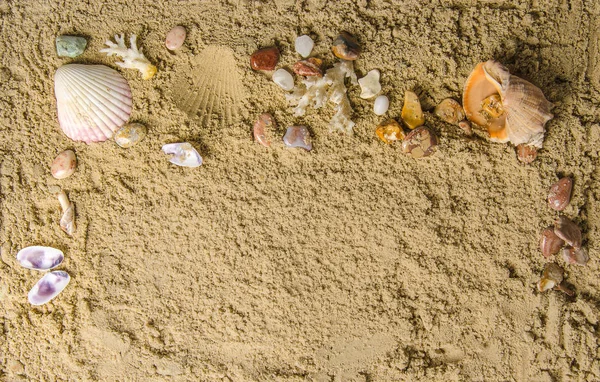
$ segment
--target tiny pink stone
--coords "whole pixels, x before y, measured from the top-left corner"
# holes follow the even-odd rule
[[[166,37],[165,46],[170,50],[176,50],[180,48],[183,44],[185,40],[186,36],[186,29],[182,26],[176,26],[167,33]]]
[[[301,148],[309,151],[312,149],[312,145],[309,130],[304,126],[292,126],[287,129],[286,133],[283,138],[284,144],[289,147],[296,148]]]

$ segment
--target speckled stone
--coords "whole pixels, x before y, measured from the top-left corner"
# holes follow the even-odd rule
[[[85,51],[87,45],[87,41],[84,37],[75,36],[61,35],[56,38],[56,47],[57,53],[59,57],[68,57],[72,58],[76,57],[80,55]]]

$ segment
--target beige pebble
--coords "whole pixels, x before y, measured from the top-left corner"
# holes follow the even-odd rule
[[[64,179],[70,176],[74,173],[76,166],[76,157],[75,153],[71,150],[65,150],[58,155],[54,160],[51,166],[51,172],[53,177],[57,179]]]
[[[183,44],[185,40],[186,36],[186,29],[182,26],[176,26],[167,33],[165,42],[165,46],[170,50],[176,50],[180,48]]]
[[[123,148],[129,148],[135,145],[145,137],[147,133],[147,129],[143,124],[137,123],[129,123],[124,126],[120,129],[114,134],[114,139],[117,144],[118,145]]]

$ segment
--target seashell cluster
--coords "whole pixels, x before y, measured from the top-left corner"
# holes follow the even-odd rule
[[[21,249],[17,254],[17,260],[21,266],[25,268],[40,271],[46,271],[54,268],[60,265],[64,259],[64,255],[62,251],[51,247],[41,246],[32,246]],[[28,300],[33,305],[42,305],[48,302],[58,295],[68,284],[70,280],[70,276],[64,271],[53,271],[45,274],[34,286],[28,294]]]
[[[137,38],[135,34],[131,34],[130,39],[131,48],[127,48],[124,41],[124,34],[114,36],[116,43],[108,40],[104,43],[109,46],[99,51],[108,55],[109,56],[116,55],[122,58],[122,62],[115,63],[122,68],[135,69],[141,72],[143,80],[147,80],[151,78],[156,74],[157,70],[156,66],[152,65],[142,52],[141,47],[138,51],[136,39]]]
[[[509,73],[505,67],[497,62],[491,60],[486,62],[479,63],[467,79],[463,95],[463,105],[467,118],[472,122],[487,129],[491,140],[497,142],[512,142],[515,146],[523,144],[537,148],[542,148],[544,136],[544,124],[554,117],[550,111],[553,106],[544,96],[541,90],[531,83]]]
[[[62,130],[70,139],[87,143],[104,141],[112,137],[113,133],[127,122],[132,110],[132,97],[130,88],[126,80],[118,72],[104,65],[94,65],[68,64],[58,68],[55,74],[55,92],[59,124]]]

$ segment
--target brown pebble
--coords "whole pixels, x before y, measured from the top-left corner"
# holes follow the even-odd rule
[[[564,241],[555,234],[552,225],[543,230],[541,239],[540,244],[540,248],[544,257],[548,258],[557,253],[560,249],[565,243]]]
[[[56,157],[51,165],[51,173],[54,178],[59,179],[64,179],[70,176],[74,173],[76,166],[76,157],[75,153],[71,150],[65,150]]]
[[[343,31],[338,36],[333,43],[332,50],[335,56],[342,59],[347,60],[356,60],[359,56],[361,52],[361,48],[358,42],[354,36],[347,32]]]
[[[568,205],[570,201],[573,182],[570,177],[564,177],[557,182],[553,184],[550,188],[547,200],[548,200],[549,207],[557,211],[561,211],[565,209]]]
[[[258,50],[251,55],[250,61],[251,67],[255,70],[274,70],[279,60],[279,51],[277,47],[269,47]]]
[[[167,33],[165,42],[165,46],[170,50],[176,50],[180,48],[183,44],[185,40],[186,36],[186,29],[182,26],[176,26]]]
[[[580,228],[573,222],[565,216],[560,216],[560,218],[556,221],[554,229],[555,234],[569,245],[576,248],[580,248],[582,243],[582,236]]]
[[[404,139],[402,143],[402,151],[407,154],[416,159],[430,156],[436,151],[438,142],[435,134],[426,127],[420,126],[411,131]]]
[[[266,147],[270,147],[271,143],[266,137],[266,129],[275,129],[275,122],[272,116],[267,113],[263,113],[265,114],[260,115],[258,119],[254,124],[253,129],[253,134],[256,141],[262,145]]]
[[[534,161],[537,156],[537,149],[536,147],[523,144],[519,144],[516,149],[518,159],[523,163],[528,164]]]
[[[573,264],[585,266],[589,260],[589,256],[587,252],[584,248],[576,248],[568,246],[563,249],[563,259],[569,264]]]
[[[293,69],[296,74],[304,76],[313,76],[322,77],[323,75],[321,68],[322,60],[315,58],[307,58],[309,59],[299,61],[294,64]]]
[[[463,120],[459,122],[458,125],[463,131],[467,136],[472,136],[473,134],[471,123],[467,120]]]

